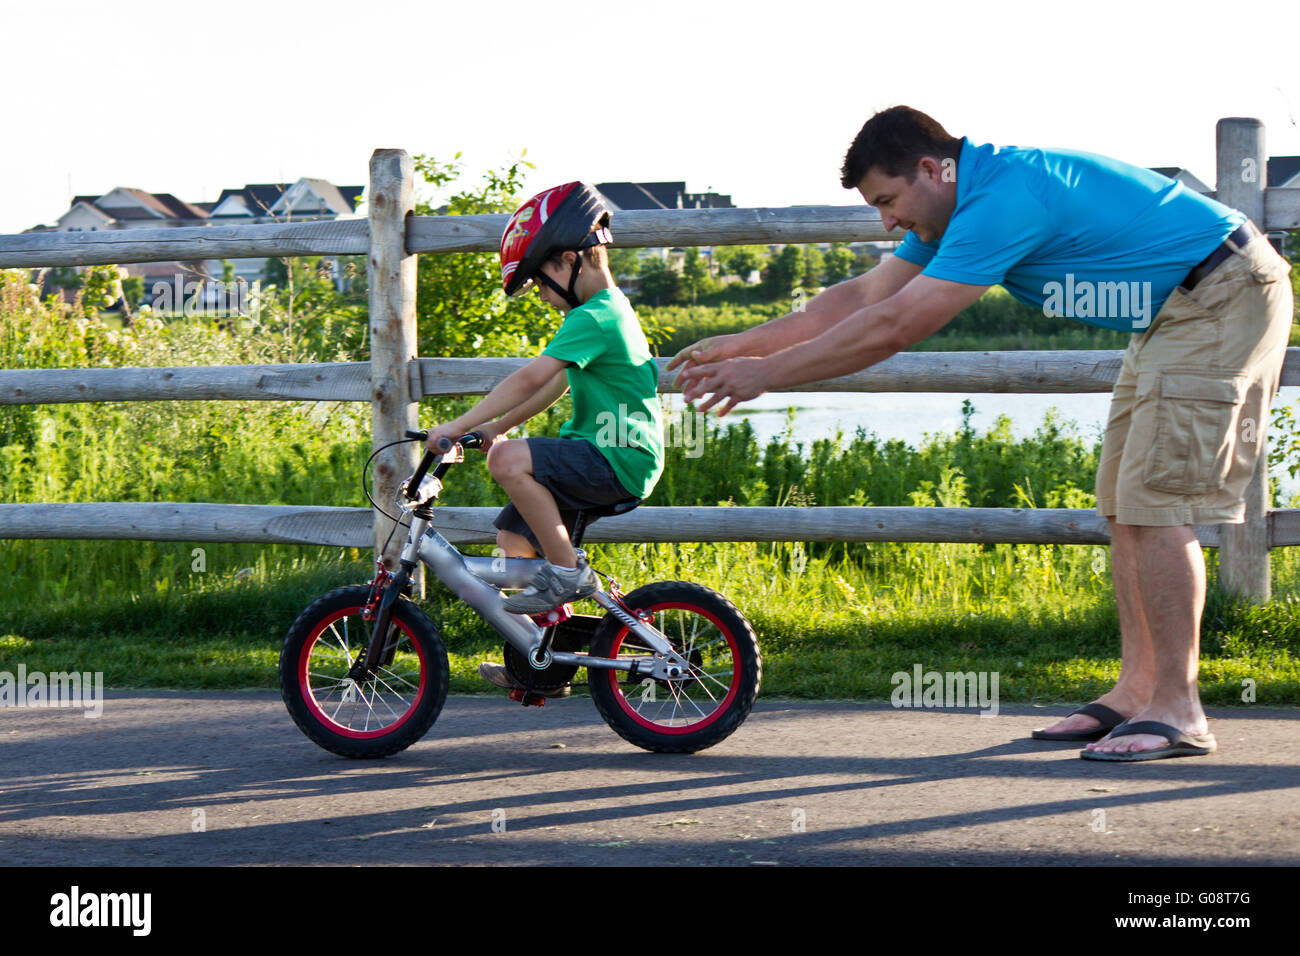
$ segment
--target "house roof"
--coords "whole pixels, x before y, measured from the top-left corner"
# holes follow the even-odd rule
[[[271,211],[295,183],[264,183],[260,184],[248,184],[239,189],[223,189],[213,208],[219,206],[231,196],[237,197],[254,217],[263,217],[271,215]],[[298,182],[306,182],[324,201],[327,206],[338,215],[351,214],[355,209],[359,198],[364,191],[364,186],[335,186],[327,180],[306,178]]]
[[[1273,156],[1268,158],[1267,177],[1267,187],[1279,187],[1286,183],[1300,174],[1300,156]]]
[[[634,210],[676,208],[676,202],[670,208],[641,184],[629,182],[596,183],[596,188],[615,211],[622,209]]]
[[[73,198],[70,208],[82,203],[111,219],[120,220],[139,220],[160,218],[173,219],[207,219],[207,212],[197,206],[178,199],[170,194],[154,194],[143,190],[127,187],[118,187],[108,193],[101,195],[82,195]],[[136,200],[141,205],[104,205],[102,200],[114,192],[124,193]]]
[[[1212,187],[1184,167],[1150,167],[1151,170],[1172,179],[1179,180],[1197,191],[1208,192],[1212,191]]]
[[[687,193],[684,180],[644,183],[622,182],[598,183],[596,187],[613,209],[641,210],[650,209],[705,208],[732,208],[731,197],[710,192],[700,193]]]
[[[238,189],[223,189],[216,203],[217,207],[231,195],[239,197],[252,216],[268,216],[271,209],[291,184],[263,184],[248,184]]]

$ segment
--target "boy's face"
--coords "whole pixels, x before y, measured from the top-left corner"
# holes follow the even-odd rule
[[[572,271],[572,262],[575,257],[573,253],[564,253],[560,260],[548,260],[538,269],[563,288],[567,288]],[[544,283],[538,281],[534,283],[543,302],[565,313],[571,309],[567,302]]]

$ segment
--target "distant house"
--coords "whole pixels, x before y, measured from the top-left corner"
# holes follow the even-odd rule
[[[234,225],[294,221],[329,220],[353,216],[364,190],[363,186],[336,186],[324,179],[303,178],[294,183],[248,184],[238,189],[224,189],[208,212],[208,223],[212,225]],[[250,283],[263,277],[267,259],[231,259],[235,278],[241,278]],[[218,276],[222,267],[217,263]]]
[[[1185,168],[1179,167],[1150,167],[1151,170],[1167,177],[1181,182],[1190,189],[1203,194],[1214,192],[1213,188],[1209,186]]]
[[[1271,188],[1300,188],[1300,156],[1273,156],[1268,158],[1267,177],[1267,186]]]
[[[86,195],[74,197],[69,208],[52,226],[39,226],[27,231],[88,231],[205,226],[334,219],[352,216],[365,188],[360,186],[336,186],[324,179],[303,178],[293,183],[249,184],[240,189],[224,189],[215,203],[188,203],[166,193],[154,193],[121,186],[102,196]],[[219,260],[130,264],[126,268],[129,275],[145,278],[146,303],[153,301],[152,291],[165,285],[183,289],[186,282],[203,282],[222,277],[224,268]],[[263,277],[266,259],[231,259],[235,277],[251,283]],[[208,299],[217,296],[216,288],[205,289]],[[168,301],[175,301],[178,293],[172,292]]]
[[[731,196],[710,192],[694,193],[687,191],[685,181],[668,181],[664,182],[614,182],[596,183],[595,187],[613,211],[720,208],[734,208]],[[668,250],[639,250],[639,256],[658,256],[664,258],[670,268],[681,271],[685,251],[679,248]],[[636,277],[625,279],[624,291],[634,291],[640,282]],[[713,248],[705,247],[700,250],[712,267]]]
[[[335,186],[325,180],[303,178],[292,184],[249,184],[240,189],[225,189],[211,208],[209,219],[212,223],[233,224],[251,222],[275,222],[338,218],[352,215],[364,190],[362,186]]]
[[[149,228],[202,225],[208,214],[203,209],[180,200],[170,194],[156,194],[133,188],[119,187],[102,196],[86,195],[74,197],[67,212],[58,219],[52,229],[56,231],[91,231],[100,229]]]
[[[599,183],[595,186],[613,210],[685,209],[708,208],[734,208],[730,196],[710,192],[700,193],[688,192],[684,181],[642,183],[624,182]]]

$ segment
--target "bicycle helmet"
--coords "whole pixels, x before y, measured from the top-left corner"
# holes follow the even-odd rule
[[[612,242],[612,236],[609,229],[610,213],[599,193],[588,184],[574,181],[542,192],[525,202],[511,217],[502,236],[500,251],[503,287],[508,296],[524,292],[535,281],[543,282],[574,308],[580,304],[574,292],[581,264],[581,255],[573,268],[567,290],[540,271],[540,266],[557,253],[582,249]]]

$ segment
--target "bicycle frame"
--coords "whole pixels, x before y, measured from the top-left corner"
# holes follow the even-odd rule
[[[402,564],[419,560],[427,566],[434,576],[474,610],[537,669],[544,669],[553,662],[599,669],[628,670],[631,675],[665,679],[676,678],[689,671],[689,662],[675,651],[669,641],[656,629],[627,611],[610,595],[600,587],[590,597],[631,631],[644,640],[655,652],[652,656],[640,655],[609,659],[574,653],[546,651],[540,659],[535,654],[542,644],[544,631],[527,616],[512,614],[504,609],[501,588],[524,588],[546,561],[540,558],[510,558],[464,555],[432,527],[429,519],[412,515],[411,527],[401,557]]]

